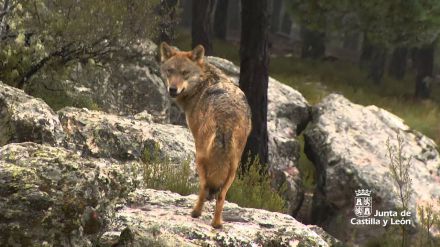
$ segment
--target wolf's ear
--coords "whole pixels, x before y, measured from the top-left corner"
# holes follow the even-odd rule
[[[161,62],[164,62],[176,54],[176,53],[175,49],[170,46],[165,42],[163,42],[160,44],[160,48]]]
[[[204,48],[202,45],[197,45],[192,51],[192,57],[191,57],[193,61],[195,61],[200,64],[203,64],[204,60],[205,49]]]

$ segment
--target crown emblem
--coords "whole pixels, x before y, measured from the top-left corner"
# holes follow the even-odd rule
[[[356,197],[357,196],[371,196],[371,190],[365,189],[358,189],[360,190],[355,190]]]

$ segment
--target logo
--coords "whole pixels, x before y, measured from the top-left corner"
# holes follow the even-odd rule
[[[354,199],[354,212],[357,217],[369,217],[372,213],[372,203],[371,190],[365,189],[360,189],[358,190],[354,190],[356,195]]]
[[[350,219],[350,223],[353,225],[376,225],[385,227],[388,225],[411,225],[413,220],[412,218],[412,214],[410,210],[403,210],[399,211],[395,210],[378,210],[377,208],[373,214],[372,209],[372,191],[368,189],[361,189],[355,190],[354,207],[354,213],[356,217]]]

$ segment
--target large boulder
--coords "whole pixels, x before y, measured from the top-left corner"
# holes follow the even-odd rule
[[[118,116],[92,110],[67,107],[58,111],[60,120],[66,134],[66,147],[77,150],[83,155],[100,158],[112,158],[120,160],[138,160],[147,155],[155,154],[161,158],[168,158],[175,163],[179,163],[185,160],[193,161],[195,148],[192,136],[188,129],[183,127],[169,124],[160,124],[151,122],[148,114],[138,115],[132,118]]]
[[[215,202],[207,202],[202,216],[196,220],[190,217],[191,208],[196,199],[197,195],[183,196],[165,191],[159,191],[148,189],[140,189],[130,194],[126,204],[115,212],[115,219],[112,224],[102,236],[99,242],[99,246],[227,246],[336,246],[340,243],[315,226],[304,226],[289,215],[274,213],[257,209],[241,208],[235,204],[226,202],[224,209],[224,217],[225,223],[222,230],[213,230],[210,224],[215,206]]]
[[[139,166],[135,163],[119,163],[109,160],[87,159],[65,149],[32,143],[22,143],[18,144],[9,144],[0,148],[0,246],[95,246],[97,236],[108,225],[117,204],[122,202],[121,199],[131,191],[141,182],[137,180]]]
[[[268,137],[269,165],[273,175],[275,186],[287,185],[285,193],[285,197],[289,204],[288,206],[289,214],[296,215],[300,207],[303,200],[303,189],[301,179],[297,168],[300,152],[300,145],[297,139],[298,134],[305,128],[309,120],[309,105],[305,98],[297,91],[279,82],[272,78],[269,78],[268,93]],[[208,57],[206,61],[219,68],[238,85],[240,68],[227,60],[215,57]]]
[[[63,136],[63,131],[57,116],[47,104],[40,99],[34,98],[28,95],[21,90],[9,86],[0,82],[0,147],[8,143],[32,141],[38,143],[47,143],[53,145],[61,143]]]
[[[159,67],[156,57],[157,47],[153,42],[147,40],[125,50],[125,54],[118,56],[118,60],[113,60],[107,67],[97,70],[96,67],[89,67],[78,64],[78,67],[71,76],[72,80],[65,82],[68,93],[79,96],[86,96],[91,98],[102,111],[118,115],[134,115],[145,110],[152,114],[155,122],[165,123],[169,121],[169,109],[170,105],[163,82],[160,76]]]
[[[413,232],[414,226],[418,224],[416,207],[425,203],[438,204],[440,197],[440,186],[439,169],[440,159],[436,144],[430,139],[418,132],[410,129],[400,118],[386,111],[375,106],[363,106],[355,104],[338,94],[331,94],[312,109],[312,122],[305,132],[305,150],[308,157],[315,164],[317,175],[317,188],[315,192],[313,214],[315,223],[322,225],[330,234],[344,241],[354,240],[358,243],[364,243],[367,239],[384,233],[386,228],[379,225],[353,225],[350,220],[355,217],[354,209],[355,191],[359,189],[370,190],[372,199],[372,211],[397,211],[401,206],[397,184],[390,171],[390,159],[386,143],[389,139],[391,147],[397,145],[397,134],[403,141],[402,157],[407,159],[411,158],[412,165],[410,171],[412,195],[409,202],[411,217],[407,218],[413,223],[408,226],[408,231]]]

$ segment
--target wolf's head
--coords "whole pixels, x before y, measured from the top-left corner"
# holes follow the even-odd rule
[[[185,92],[189,92],[199,83],[204,63],[204,48],[200,44],[191,51],[179,51],[168,45],[168,44],[164,42],[160,44],[161,65],[160,70],[169,94],[173,98],[177,97]]]

